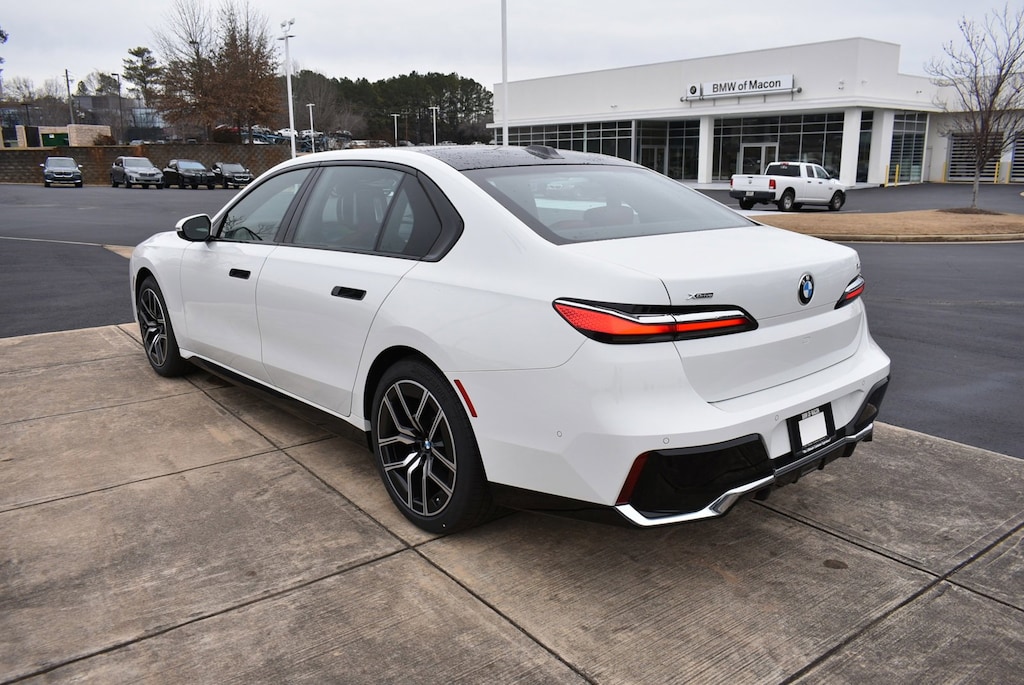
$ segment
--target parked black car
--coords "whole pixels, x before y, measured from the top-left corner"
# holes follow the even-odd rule
[[[180,189],[189,186],[194,189],[204,184],[209,189],[215,188],[215,181],[214,174],[210,171],[199,161],[186,159],[171,160],[163,170],[163,182],[166,187],[177,185]]]
[[[161,171],[153,165],[147,157],[138,157],[122,156],[115,159],[110,171],[111,187],[116,187],[123,182],[126,188],[131,188],[133,184],[140,185],[145,189],[152,185],[157,188],[162,188],[163,177]]]
[[[83,177],[79,166],[72,157],[47,157],[44,163],[39,165],[43,168],[44,186],[49,187],[53,184],[73,184],[77,187],[83,187]]]
[[[226,162],[219,161],[214,163],[211,170],[214,175],[216,184],[220,184],[225,188],[234,187],[238,188],[248,184],[253,179],[249,169],[238,163]]]

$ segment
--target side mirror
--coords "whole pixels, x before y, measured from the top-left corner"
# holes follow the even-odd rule
[[[202,242],[206,241],[210,238],[212,223],[210,217],[204,213],[183,218],[177,222],[175,228],[179,237],[190,242]]]
[[[38,165],[43,168],[45,168],[45,164],[41,163]]]

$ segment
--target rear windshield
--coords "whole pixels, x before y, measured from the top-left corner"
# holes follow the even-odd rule
[[[750,225],[750,221],[698,192],[651,170],[626,166],[575,165],[543,165],[465,170],[466,175],[541,236],[557,244],[596,241],[650,235],[686,232]]]
[[[767,167],[765,175],[772,175],[792,177],[799,177],[801,174],[800,167],[796,165],[780,164],[772,164]]]

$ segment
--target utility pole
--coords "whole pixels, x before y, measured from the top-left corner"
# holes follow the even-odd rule
[[[123,114],[121,91],[121,75],[118,73],[111,73],[111,76],[117,78],[118,84],[118,94],[119,116],[118,142],[122,144],[124,143]]]
[[[294,113],[291,78],[291,66],[289,48],[289,39],[295,36],[288,33],[295,20],[293,18],[286,21],[281,21],[281,27],[284,34],[277,40],[283,40],[285,47],[285,63],[288,105],[291,154],[293,160],[296,156],[296,134],[294,120]]]
[[[73,125],[75,122],[73,108],[73,104],[71,86],[71,81],[69,71],[65,68],[65,78],[68,96],[69,114],[69,125]]]

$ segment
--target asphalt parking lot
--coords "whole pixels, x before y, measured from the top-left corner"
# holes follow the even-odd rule
[[[723,519],[645,532],[517,512],[466,533],[443,538],[427,535],[403,520],[388,500],[365,447],[200,372],[174,381],[155,376],[145,362],[134,326],[125,323],[0,339],[0,678],[0,682],[339,682],[650,683],[659,682],[1017,682],[1024,666],[1024,461],[888,425],[879,425],[874,443],[760,502],[745,502]]]

